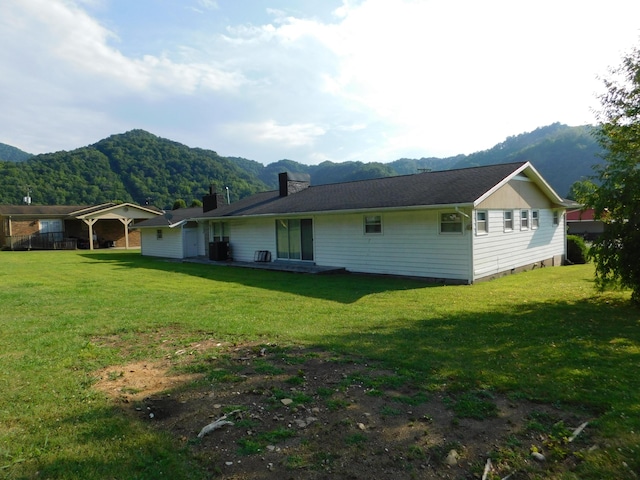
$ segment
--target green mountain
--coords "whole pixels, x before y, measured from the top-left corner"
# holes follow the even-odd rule
[[[188,203],[203,197],[213,182],[221,194],[228,185],[232,201],[262,191],[277,188],[278,174],[284,171],[309,174],[314,185],[416,173],[425,170],[439,170],[528,160],[561,196],[566,196],[572,184],[593,174],[592,166],[600,161],[600,148],[592,136],[592,126],[571,127],[556,123],[531,132],[511,137],[490,149],[472,154],[441,158],[399,159],[389,163],[335,162],[326,161],[318,165],[306,165],[286,159],[266,165],[252,160],[236,157],[221,157],[214,151],[188,147],[141,130],[111,136],[92,145],[74,150],[31,156],[23,152],[27,157],[20,160],[0,161],[0,204],[18,204],[29,190],[35,204],[91,204],[112,201],[129,201],[141,204],[147,203],[163,208],[170,208],[178,198]],[[19,150],[6,145],[0,152]]]
[[[127,201],[143,204],[148,203],[163,208],[170,208],[176,199],[184,199],[187,204],[207,193],[210,184],[215,183],[218,189],[228,186],[233,200],[267,189],[266,185],[231,161],[210,150],[196,149],[156,136],[142,130],[134,130],[126,133],[111,136],[93,145],[78,149],[34,156],[18,164],[11,162],[0,162],[0,203],[17,203],[24,195],[25,188],[30,188],[33,202],[39,204],[91,204],[112,201]]]
[[[531,132],[508,138],[503,142],[488,150],[471,154],[454,163],[453,168],[521,161],[530,161],[533,165],[556,191],[560,196],[566,196],[571,186],[575,181],[587,178],[594,174],[593,166],[601,162],[602,149],[595,140],[592,126],[570,127],[556,123],[549,126],[539,128]]]
[[[326,162],[313,166],[304,165],[290,160],[283,160],[265,166],[247,159],[232,158],[241,167],[249,170],[261,180],[272,188],[277,188],[277,173],[285,171],[310,174],[312,184],[316,185],[388,176],[411,174],[427,170],[441,170],[529,160],[560,196],[566,196],[573,182],[593,175],[592,166],[600,162],[601,149],[592,135],[593,127],[589,126],[570,127],[559,123],[555,123],[520,135],[509,137],[503,142],[490,149],[467,155],[461,155],[445,158],[400,159],[387,163],[373,163],[351,162],[338,163]]]
[[[31,157],[32,155],[17,148],[6,144],[0,143],[0,161],[21,162]]]

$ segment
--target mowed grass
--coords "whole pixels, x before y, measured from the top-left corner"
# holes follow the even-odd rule
[[[0,478],[62,478],[201,479],[206,475],[178,440],[123,415],[110,401],[93,389],[97,369],[162,355],[160,348],[143,338],[163,338],[187,343],[209,337],[224,341],[307,345],[377,360],[419,380],[427,391],[462,392],[482,390],[580,409],[588,419],[596,447],[586,454],[577,471],[561,478],[634,478],[630,472],[640,475],[640,310],[630,307],[628,292],[595,293],[592,265],[546,268],[471,286],[433,286],[414,280],[352,275],[316,276],[161,261],[142,257],[137,250],[96,252],[0,252]]]

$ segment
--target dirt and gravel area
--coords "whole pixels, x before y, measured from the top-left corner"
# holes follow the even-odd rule
[[[173,350],[173,344],[159,344],[166,352],[162,360],[111,366],[97,373],[96,388],[114,400],[126,415],[172,435],[216,479],[396,479],[400,478],[493,479],[545,478],[574,469],[583,451],[595,447],[588,426],[572,440],[571,436],[587,419],[584,413],[577,414],[565,408],[516,399],[481,389],[460,391],[427,391],[420,387],[420,379],[407,372],[392,371],[365,360],[314,349],[261,344],[231,345],[208,340]],[[217,428],[205,433],[202,428],[218,421]],[[115,339],[101,340],[113,345]]]

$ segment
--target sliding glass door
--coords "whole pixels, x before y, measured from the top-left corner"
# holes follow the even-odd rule
[[[313,228],[311,219],[280,219],[276,221],[277,255],[278,259],[284,259],[313,261]]]

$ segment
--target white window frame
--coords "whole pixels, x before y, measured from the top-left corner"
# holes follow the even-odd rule
[[[514,219],[513,210],[505,210],[503,213],[503,230],[506,232],[512,232],[513,230],[513,225]],[[510,224],[510,226],[508,226],[508,221]],[[506,217],[509,216],[509,218]]]
[[[363,218],[363,233],[366,235],[380,235],[383,233],[382,216],[380,215],[365,215]]]
[[[489,232],[489,225],[488,221],[489,217],[487,210],[478,210],[474,213],[476,213],[476,235],[487,235]],[[484,220],[479,220],[479,215],[484,215]],[[483,229],[480,228],[481,225],[485,225]]]
[[[558,210],[554,210],[553,213],[553,226],[559,226],[560,222],[560,214]]]
[[[464,222],[463,215],[459,212],[451,211],[453,212],[439,212],[439,230],[440,234],[447,235],[462,235],[464,232]],[[460,224],[459,231],[456,227],[456,230],[451,230],[451,231],[443,229],[443,225],[457,225]]]
[[[539,218],[540,220],[539,210],[532,210],[531,213],[531,229],[538,229],[539,227]]]
[[[156,232],[156,240],[162,240],[163,238],[163,233],[162,229],[157,229]]]
[[[520,212],[520,230],[525,231],[525,230],[529,230],[530,219],[529,210],[523,208]]]
[[[229,241],[230,228],[229,227],[229,222],[223,222],[217,221],[219,222],[210,222],[210,229],[211,241],[215,242],[216,241]]]

